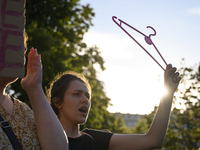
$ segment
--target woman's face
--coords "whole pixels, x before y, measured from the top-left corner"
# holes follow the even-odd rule
[[[10,77],[0,77],[0,84],[1,86],[5,86],[5,87],[10,84],[16,81],[18,78]]]
[[[58,106],[59,112],[59,119],[63,121],[67,121],[72,123],[75,124],[81,124],[86,122],[89,112],[91,104],[90,99],[90,95],[88,89],[84,83],[78,80],[74,80],[73,82],[72,80],[68,88],[65,92],[63,102],[62,104]]]

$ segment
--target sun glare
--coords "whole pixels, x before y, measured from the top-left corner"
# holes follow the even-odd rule
[[[105,61],[105,66],[106,70],[102,72],[97,64],[94,65],[95,69],[97,69],[97,75],[100,80],[104,82],[104,87],[106,94],[111,100],[112,106],[107,107],[110,112],[116,112],[138,114],[147,114],[154,110],[154,106],[159,104],[160,99],[164,92],[163,84],[162,79],[163,81],[163,70],[156,65],[145,53],[141,52],[141,49],[137,50],[139,45],[134,44],[129,37],[113,34],[107,34],[101,33],[91,32],[84,37],[86,43],[91,46],[97,44],[100,50]]]
[[[135,73],[135,71],[130,71],[130,69],[126,68],[120,68],[121,72],[119,72],[113,78],[113,73],[111,72],[116,72],[115,69],[120,69],[118,68],[120,67],[116,68],[114,66],[110,67],[106,71],[102,73],[101,78],[104,79],[105,88],[107,95],[107,96],[111,98],[111,102],[113,105],[108,108],[109,111],[114,113],[115,112],[127,113],[138,114],[147,114],[154,110],[154,106],[159,104],[160,99],[164,92],[163,83],[159,82],[158,75],[152,74],[148,75],[148,78],[144,78],[141,74],[145,74],[144,73],[138,74]],[[124,79],[124,72],[126,72],[127,73]]]
[[[160,84],[152,84],[154,85],[150,87],[146,85],[142,85],[147,87],[139,87],[141,86],[140,83],[135,83],[136,88],[133,88],[133,86],[127,87],[128,89],[132,89],[132,91],[126,90],[126,88],[122,89],[121,92],[118,92],[117,95],[113,93],[108,92],[108,94],[111,98],[111,102],[113,105],[114,106],[110,106],[108,110],[111,112],[132,113],[133,114],[148,114],[152,111],[154,110],[154,106],[157,105],[158,107],[160,99],[164,92],[164,88],[161,87]],[[121,94],[121,93],[125,93],[126,94]]]

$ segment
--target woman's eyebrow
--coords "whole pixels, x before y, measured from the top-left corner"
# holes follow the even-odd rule
[[[75,89],[74,91],[81,92],[85,92],[89,94],[89,92],[87,91]]]
[[[77,90],[73,90],[79,92],[83,92],[83,90],[79,90],[75,89]]]
[[[84,92],[84,90],[80,90],[77,89],[73,91],[77,92]],[[90,93],[87,91],[85,91],[86,95],[87,93],[90,99]]]

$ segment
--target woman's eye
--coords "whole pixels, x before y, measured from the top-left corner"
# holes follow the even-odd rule
[[[73,95],[78,96],[80,95],[80,93],[76,93]]]
[[[89,99],[90,99],[90,95],[88,93],[86,94],[84,95]]]

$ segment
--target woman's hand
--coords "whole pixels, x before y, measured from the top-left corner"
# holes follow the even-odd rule
[[[40,143],[41,149],[53,150],[57,149],[62,150],[68,150],[68,144],[67,137],[64,131],[63,130],[62,126],[57,117],[50,106],[42,88],[42,68],[40,55],[38,55],[37,50],[37,49],[32,48],[29,53],[28,55],[27,74],[21,81],[21,84],[24,89],[27,93],[33,110],[36,124],[36,129],[38,138]]]
[[[34,90],[34,89],[42,86],[42,72],[41,57],[39,54],[38,56],[37,49],[31,48],[31,49],[28,55],[27,71],[27,75],[21,80],[21,84],[23,88],[26,92],[30,92],[30,91]]]
[[[181,77],[180,77],[178,72],[176,72],[177,69],[170,64],[169,65],[168,64],[165,72],[164,75],[164,84],[167,91],[168,92],[172,94],[174,94],[174,93],[176,90],[178,86],[181,79]]]

